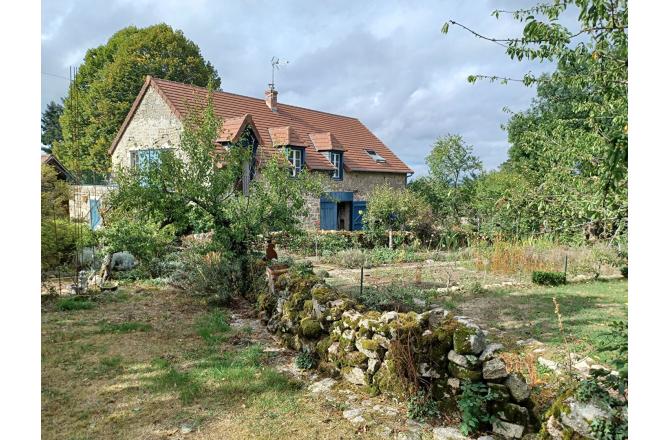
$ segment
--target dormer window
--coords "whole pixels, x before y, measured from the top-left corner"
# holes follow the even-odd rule
[[[379,154],[374,150],[366,149],[366,152],[375,162],[380,163],[386,163],[386,159]]]
[[[331,151],[326,153],[329,160],[334,165],[336,169],[332,174],[332,178],[335,180],[342,180],[343,176],[343,167],[342,152],[336,151]]]
[[[303,167],[304,159],[304,149],[296,147],[286,147],[286,151],[287,157],[292,166],[290,172],[292,177],[296,177],[301,171]]]

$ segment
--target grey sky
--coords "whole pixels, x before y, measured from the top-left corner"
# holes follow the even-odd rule
[[[67,90],[68,66],[81,63],[86,50],[104,43],[116,31],[128,25],[143,27],[162,21],[181,31],[200,47],[204,58],[210,60],[221,76],[223,90],[261,98],[271,76],[270,60],[274,55],[290,62],[277,73],[276,81],[280,102],[357,117],[419,174],[426,173],[424,159],[436,138],[447,133],[459,133],[471,144],[488,169],[495,168],[505,160],[508,146],[506,133],[499,127],[509,119],[503,108],[519,111],[527,108],[536,90],[521,85],[467,84],[468,74],[496,74],[518,77],[530,70],[535,73],[551,70],[549,65],[511,62],[501,47],[479,39],[456,27],[446,36],[439,31],[446,19],[452,18],[488,35],[502,37],[517,35],[521,27],[511,19],[497,20],[489,15],[493,9],[515,9],[533,2],[508,0],[450,1],[250,1],[110,0],[95,2],[79,0],[58,0],[42,2],[42,108],[51,100],[59,101]]]

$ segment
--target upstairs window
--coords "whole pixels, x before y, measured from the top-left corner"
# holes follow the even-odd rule
[[[366,149],[368,150],[365,150],[367,153],[375,162],[380,163],[385,163],[386,161],[386,159],[379,154],[374,150]]]
[[[327,153],[327,156],[330,161],[336,168],[331,177],[336,180],[341,180],[343,177],[343,169],[342,152],[331,151]]]
[[[288,147],[287,146],[286,151],[287,157],[292,166],[290,172],[292,177],[296,177],[301,171],[303,167],[304,157],[304,150],[300,148]]]
[[[141,169],[145,169],[150,166],[160,164],[160,154],[167,149],[144,149],[140,150],[130,151],[130,164],[133,169],[139,168]]]

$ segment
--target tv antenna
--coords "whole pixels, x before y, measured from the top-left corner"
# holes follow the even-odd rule
[[[289,61],[285,61],[281,62],[277,57],[273,56],[271,60],[272,70],[272,79],[270,84],[269,85],[270,90],[274,91],[275,87],[275,72],[280,69],[280,66],[289,64]]]

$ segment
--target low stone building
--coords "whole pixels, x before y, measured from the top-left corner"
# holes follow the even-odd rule
[[[397,188],[405,188],[407,177],[414,172],[357,119],[279,103],[276,90],[271,86],[263,100],[220,91],[213,93],[214,112],[224,121],[218,141],[222,145],[237,141],[242,134],[251,130],[256,158],[260,161],[280,152],[286,155],[292,166],[290,173],[295,175],[304,169],[327,175],[327,192],[320,197],[309,200],[309,215],[305,221],[307,227],[328,230],[357,230],[362,228],[362,219],[369,193],[378,185],[387,185]],[[148,76],[110,148],[113,168],[138,166],[156,160],[161,149],[173,149],[178,156],[183,119],[193,105],[206,102],[207,89],[155,78]]]

